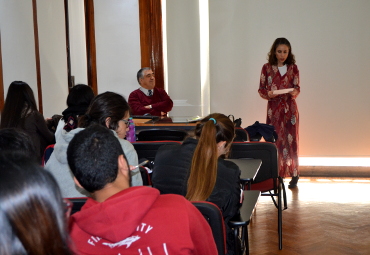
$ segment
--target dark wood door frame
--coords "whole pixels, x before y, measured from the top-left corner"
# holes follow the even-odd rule
[[[156,86],[160,88],[164,88],[164,78],[163,55],[162,24],[161,0],[139,0],[140,37],[141,53],[141,63],[142,67],[151,67],[155,74],[156,78]],[[96,55],[95,28],[94,17],[94,0],[84,0],[85,10],[85,24],[86,40],[87,62],[87,69],[88,85],[91,86],[95,94],[97,94],[97,78]]]
[[[97,77],[96,54],[96,50],[95,33],[94,10],[94,0],[84,0],[85,8],[85,25],[86,41],[87,69],[88,85],[91,86],[96,96],[98,92],[97,85]]]
[[[2,111],[4,104],[4,90],[3,75],[2,60],[2,56],[1,39],[1,30],[0,32],[0,111]]]
[[[139,2],[140,35],[141,55],[141,63],[142,67],[151,67],[155,74],[156,80],[156,87],[164,88],[164,77],[163,54],[162,24],[162,19],[161,0],[138,0]]]
[[[43,100],[42,91],[41,74],[40,63],[39,44],[38,28],[37,13],[37,0],[32,0],[33,12],[33,22],[34,32],[35,52],[36,71],[37,81],[37,85],[38,101],[39,111],[42,115],[43,113]]]

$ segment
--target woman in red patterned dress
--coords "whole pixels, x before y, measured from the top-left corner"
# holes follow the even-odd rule
[[[286,38],[277,38],[273,44],[268,55],[268,62],[262,68],[260,79],[259,92],[260,96],[268,101],[267,112],[267,119],[266,123],[274,126],[278,136],[276,143],[278,149],[279,173],[280,177],[292,177],[288,187],[293,188],[297,187],[297,183],[299,178],[298,160],[299,124],[299,115],[297,105],[295,99],[300,92],[299,79],[299,71],[297,65],[295,65],[295,60],[290,43]],[[285,93],[279,94],[277,90],[293,89]]]

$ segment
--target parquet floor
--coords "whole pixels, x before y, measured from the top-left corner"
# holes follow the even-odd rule
[[[356,179],[350,178],[327,178],[301,177],[296,189],[287,189],[288,208],[283,213],[283,250],[278,250],[277,217],[277,210],[273,204],[270,197],[261,197],[249,227],[250,254],[266,254],[270,255],[277,254],[291,255],[310,254],[370,254],[370,179],[360,178]],[[289,179],[284,182],[287,188]]]

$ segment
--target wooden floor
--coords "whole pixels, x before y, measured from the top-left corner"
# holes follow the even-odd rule
[[[288,209],[283,212],[283,250],[278,250],[277,217],[277,210],[273,204],[270,197],[261,197],[249,227],[250,254],[317,254],[370,254],[370,178],[327,178],[301,177],[296,189],[287,189]],[[290,180],[285,180],[286,189]]]

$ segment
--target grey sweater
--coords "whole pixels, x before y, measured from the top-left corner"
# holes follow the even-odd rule
[[[62,197],[82,197],[89,196],[88,192],[76,186],[73,180],[73,175],[69,167],[67,160],[67,154],[66,154],[69,143],[75,135],[84,128],[78,128],[67,132],[64,130],[57,136],[55,145],[54,150],[46,164],[45,169],[50,172],[51,172],[57,181],[62,193]],[[118,138],[116,132],[112,131],[119,141],[127,159],[129,165],[138,165],[138,157],[133,145],[129,142],[123,139]],[[143,185],[141,175],[139,169],[134,169],[136,170],[130,171],[132,179],[132,186],[139,186]]]

